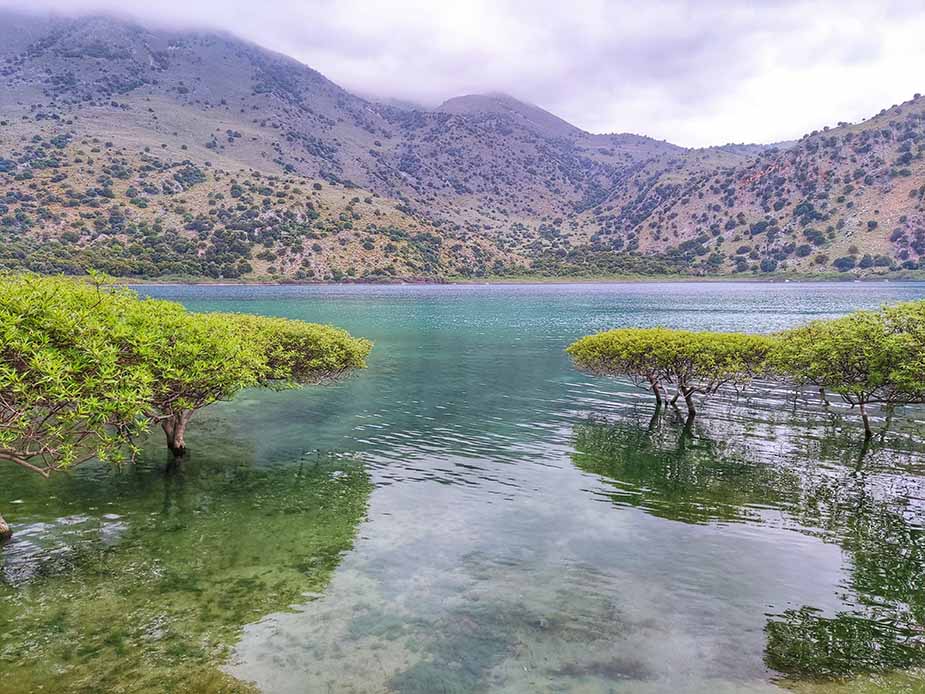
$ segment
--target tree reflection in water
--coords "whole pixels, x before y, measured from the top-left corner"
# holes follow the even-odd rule
[[[4,673],[0,690],[7,692],[172,691],[181,692],[250,692],[254,689],[219,670],[243,626],[304,600],[306,594],[323,591],[345,552],[351,548],[372,486],[363,465],[352,457],[307,454],[296,460],[259,465],[250,447],[217,431],[200,453],[165,469],[161,452],[143,456],[137,464],[118,471],[91,466],[74,476],[47,481],[5,467],[0,481],[31,502],[28,521],[0,557],[0,656]]]
[[[904,432],[883,434],[868,445],[836,417],[800,406],[782,407],[783,403],[726,401],[693,425],[669,414],[650,417],[636,410],[617,421],[589,420],[574,427],[574,462],[580,469],[599,476],[607,484],[605,493],[616,505],[636,507],[661,518],[686,523],[772,523],[840,545],[845,554],[848,592],[840,597],[845,608],[832,615],[809,605],[767,616],[765,660],[769,667],[790,678],[827,679],[925,666],[925,505],[925,446]]]

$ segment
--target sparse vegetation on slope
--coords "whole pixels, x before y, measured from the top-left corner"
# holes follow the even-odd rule
[[[925,100],[918,97],[858,125],[843,124],[780,146],[738,145],[689,150],[641,136],[589,134],[540,109],[504,95],[465,95],[430,111],[371,102],[348,93],[307,66],[226,36],[153,30],[105,18],[7,21],[0,31],[0,265],[41,271],[82,272],[91,267],[128,277],[256,278],[333,281],[529,275],[574,277],[622,274],[763,275],[794,272],[860,276],[925,270],[925,167]]]

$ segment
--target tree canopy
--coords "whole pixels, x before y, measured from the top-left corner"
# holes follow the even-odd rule
[[[910,302],[874,311],[859,311],[840,318],[816,321],[779,334],[771,359],[771,367],[776,373],[799,384],[813,384],[822,390],[834,392],[860,412],[868,437],[872,432],[867,406],[874,404],[889,408],[925,401],[925,302]]]
[[[661,328],[623,328],[583,337],[566,349],[577,367],[592,374],[627,377],[638,385],[645,385],[652,390],[660,405],[667,387],[675,387],[675,397],[684,397],[690,416],[696,413],[695,395],[710,396],[726,385],[741,385],[761,372],[771,345],[769,337],[734,333],[694,332]]]
[[[132,450],[132,439],[156,423],[166,431],[168,447],[180,454],[185,449],[184,433],[192,412],[217,401],[227,399],[243,388],[265,385],[285,387],[325,381],[354,368],[363,368],[372,344],[336,328],[284,319],[232,314],[195,314],[174,302],[140,298],[128,289],[70,279],[22,274],[0,276],[0,457],[45,475],[90,459],[119,460]]]
[[[675,388],[674,400],[683,396],[691,416],[696,412],[695,396],[709,396],[726,386],[739,387],[756,377],[771,378],[800,386],[810,384],[819,388],[825,400],[826,391],[835,393],[860,412],[867,436],[872,434],[868,406],[879,405],[890,411],[896,406],[925,402],[925,301],[902,303],[874,311],[858,311],[840,318],[816,321],[773,335],[753,335],[738,333],[695,332],[657,328],[622,328],[584,337],[566,348],[578,368],[592,374],[624,377],[653,391],[660,406],[667,388]]]
[[[143,430],[152,392],[153,375],[141,356],[149,349],[151,336],[131,329],[122,318],[131,312],[134,299],[128,293],[58,278],[16,275],[0,278],[0,458],[46,475],[92,458],[115,461],[123,456],[132,436]]]

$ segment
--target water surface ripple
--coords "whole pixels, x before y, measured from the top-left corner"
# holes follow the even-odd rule
[[[921,634],[925,629],[925,557],[922,530],[925,508],[925,449],[919,439],[924,412],[911,410],[865,450],[851,412],[822,408],[813,396],[761,383],[746,397],[717,396],[690,427],[670,412],[654,419],[649,395],[617,381],[591,378],[572,370],[562,349],[580,335],[620,326],[662,326],[691,329],[769,331],[894,301],[925,298],[925,285],[913,283],[811,284],[684,283],[658,284],[463,286],[144,286],[141,292],[182,302],[194,310],[246,311],[336,324],[376,342],[368,370],[332,387],[278,393],[248,392],[201,415],[188,443],[198,458],[219,457],[218,436],[251,468],[290,466],[316,454],[357,457],[373,483],[366,514],[323,590],[246,624],[226,671],[273,694],[313,692],[774,692],[785,686],[913,669],[923,664]],[[75,481],[55,489],[69,499],[67,517],[29,499],[37,492],[16,473],[1,472],[0,505],[24,501],[13,517],[22,536],[1,558],[8,582],[26,581],[38,547],[67,558],[67,529],[104,517],[91,493]],[[132,521],[114,497],[110,517],[92,531],[115,543]]]

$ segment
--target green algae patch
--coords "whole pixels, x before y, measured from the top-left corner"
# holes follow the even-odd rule
[[[903,672],[893,672],[884,674],[868,675],[851,679],[820,682],[784,682],[779,684],[796,694],[920,694],[925,691],[925,671],[918,670]]]
[[[362,465],[354,460],[321,456],[293,465],[262,468],[191,460],[174,470],[125,470],[124,496],[115,498],[119,521],[107,525],[101,517],[97,527],[110,530],[79,534],[63,548],[37,553],[31,565],[17,567],[14,559],[7,559],[0,589],[0,670],[5,694],[39,691],[72,692],[184,692],[210,694],[249,692],[254,690],[219,669],[245,625],[306,600],[304,594],[323,591],[344,552],[352,547],[356,529],[365,512],[371,485]]]

